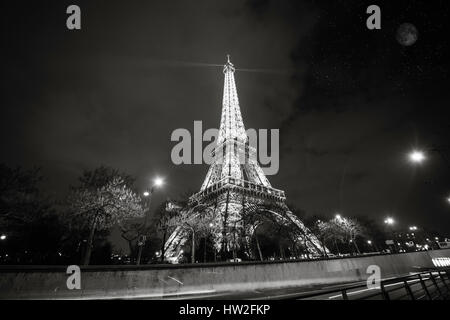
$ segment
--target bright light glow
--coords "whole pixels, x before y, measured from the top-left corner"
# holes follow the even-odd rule
[[[335,217],[337,220],[341,220],[342,218],[340,214],[336,214]]]
[[[438,241],[440,239],[437,237],[435,237],[435,240]]]
[[[447,199],[447,200],[450,204],[450,195]]]
[[[4,234],[3,233],[0,237],[0,240],[5,240],[6,239],[6,235]]]
[[[146,197],[147,197],[151,194],[147,191],[146,191],[142,194]]]
[[[159,187],[163,185],[164,184],[164,180],[162,178],[158,177],[154,179],[154,186]]]
[[[389,217],[385,219],[384,223],[389,224],[387,225],[391,225],[395,223],[394,219],[390,217]]]
[[[415,226],[411,226],[410,225],[409,230],[414,231],[418,230],[417,229],[417,227]]]
[[[372,243],[372,241],[371,240],[367,240],[367,242],[370,246]]]
[[[411,162],[416,163],[421,163],[425,160],[425,156],[423,152],[422,151],[414,150],[409,154],[409,158]]]

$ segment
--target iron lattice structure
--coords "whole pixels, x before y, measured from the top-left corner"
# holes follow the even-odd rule
[[[180,210],[191,220],[200,219],[207,220],[214,239],[215,251],[224,253],[232,251],[235,258],[236,248],[243,249],[247,256],[256,256],[250,249],[249,243],[257,227],[267,218],[280,225],[296,230],[295,234],[311,254],[320,255],[322,246],[319,241],[288,208],[285,203],[286,198],[284,191],[273,188],[258,163],[256,155],[256,148],[250,145],[245,129],[240,109],[234,75],[235,69],[228,55],[228,60],[223,69],[224,77],[224,85],[222,111],[219,133],[212,155],[213,161],[199,192],[190,197],[188,205]],[[190,231],[194,232],[193,228],[187,228],[181,221],[165,244],[165,259],[173,263],[177,263],[183,253],[182,249],[190,237]]]

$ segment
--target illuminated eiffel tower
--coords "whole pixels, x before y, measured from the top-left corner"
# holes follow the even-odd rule
[[[219,133],[215,147],[212,153],[213,161],[199,192],[190,197],[188,207],[181,209],[189,213],[190,217],[197,214],[200,219],[209,217],[211,230],[215,230],[214,237],[214,245],[216,251],[229,258],[231,251],[235,259],[237,248],[246,252],[247,257],[256,258],[256,254],[251,252],[249,243],[258,225],[257,218],[250,215],[261,215],[263,211],[267,215],[276,223],[296,228],[300,237],[309,253],[320,255],[321,244],[318,240],[289,209],[285,203],[286,198],[284,191],[273,188],[259,165],[257,161],[255,147],[249,144],[249,139],[245,129],[241,114],[234,76],[235,70],[228,54],[228,59],[223,69],[224,77],[224,85],[222,111]],[[183,252],[182,248],[189,238],[189,230],[179,225],[169,238],[165,245],[165,259],[171,262],[177,262]],[[257,223],[245,223],[252,220]]]

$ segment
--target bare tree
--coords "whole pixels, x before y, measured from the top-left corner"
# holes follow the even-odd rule
[[[25,225],[41,218],[49,210],[50,206],[39,190],[39,184],[42,180],[42,176],[39,168],[25,170],[19,167],[15,168],[10,168],[3,164],[0,164],[0,225],[9,228],[20,228]]]
[[[70,209],[70,213],[68,219],[77,221],[90,231],[87,241],[87,246],[82,263],[85,265],[89,264],[94,236],[96,231],[101,230],[105,230],[118,223],[131,218],[142,217],[144,213],[141,199],[128,185],[126,179],[118,175],[109,178],[103,175],[96,176],[95,172],[93,173],[85,173],[82,178],[87,178],[86,182],[77,188],[73,188],[68,198],[68,202]]]
[[[334,224],[329,222],[325,222],[320,220],[318,220],[313,227],[315,229],[313,229],[315,233],[322,245],[322,249],[324,257],[328,257],[325,246],[326,243],[331,240],[336,241],[337,237],[338,239],[338,235],[336,232],[336,228]]]
[[[338,233],[342,234],[342,241],[346,243],[350,246],[353,244],[359,255],[361,253],[358,246],[356,242],[356,237],[363,234],[363,228],[356,219],[344,217],[335,217],[331,222],[337,226]]]
[[[207,206],[200,203],[193,205],[187,204],[187,201],[183,202],[168,202],[164,210],[165,214],[160,217],[159,226],[160,230],[163,230],[163,235],[168,233],[178,227],[188,231],[191,235],[191,262],[195,263],[195,252],[197,236],[201,235],[210,223],[212,215],[210,213]]]

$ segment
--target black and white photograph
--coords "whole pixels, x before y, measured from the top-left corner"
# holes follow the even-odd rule
[[[277,316],[284,307],[298,310],[306,300],[337,301],[345,307],[347,300],[389,300],[392,306],[399,300],[450,300],[450,37],[450,2],[441,0],[358,1],[354,0],[246,0],[238,1],[188,0],[157,1],[125,0],[16,0],[1,3],[0,216],[0,300],[144,300],[177,319],[238,319],[248,314],[258,319]]]

